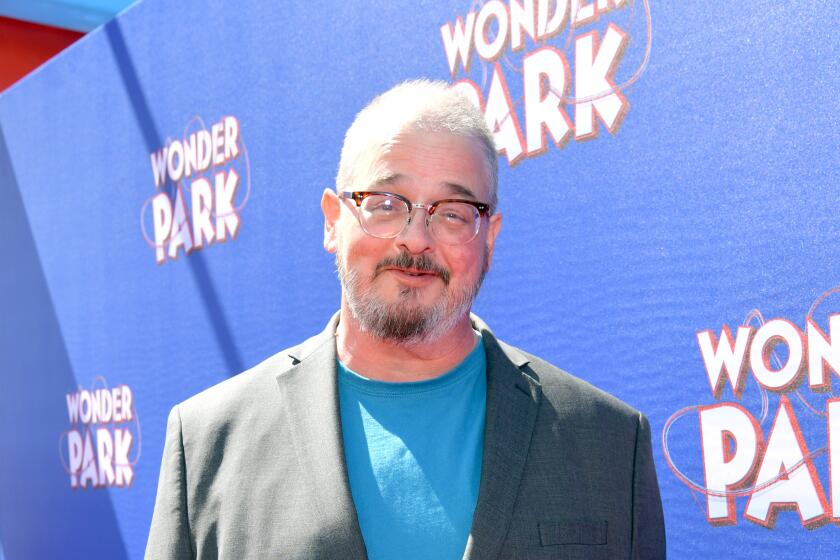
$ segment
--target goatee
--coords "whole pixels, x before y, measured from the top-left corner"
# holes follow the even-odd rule
[[[455,291],[450,286],[450,274],[448,270],[434,262],[426,255],[413,256],[404,251],[395,257],[387,257],[378,263],[372,276],[364,283],[357,270],[349,270],[340,254],[336,253],[336,265],[344,296],[353,317],[359,324],[362,331],[376,338],[406,346],[435,340],[449,333],[470,309],[482,283],[488,267],[488,253],[486,249],[481,274],[474,284]],[[420,289],[402,286],[395,302],[382,301],[373,291],[373,281],[387,266],[422,271],[437,275],[444,284],[444,293],[435,303],[428,305],[419,304]]]

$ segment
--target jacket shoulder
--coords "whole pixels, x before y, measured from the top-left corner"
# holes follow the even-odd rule
[[[531,377],[540,384],[544,399],[551,403],[559,415],[572,418],[576,421],[589,421],[600,424],[609,421],[623,423],[630,421],[635,425],[642,415],[639,411],[619,399],[583,380],[561,369],[539,357],[501,342],[506,351],[512,350],[520,354],[528,362],[519,367],[522,373]]]
[[[233,418],[247,413],[248,410],[262,410],[264,404],[273,404],[277,399],[277,377],[294,366],[297,361],[293,357],[300,345],[282,350],[249,369],[206,389],[176,405],[184,424],[214,424],[222,421],[227,422]]]

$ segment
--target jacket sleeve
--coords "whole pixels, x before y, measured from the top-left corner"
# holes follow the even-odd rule
[[[171,411],[168,418],[165,443],[153,516],[145,554],[146,560],[173,559],[192,559],[194,555],[192,548],[187,508],[186,469],[180,412],[176,405]]]
[[[650,425],[646,417],[640,413],[636,441],[634,467],[632,553],[633,560],[657,560],[666,558],[664,520],[657,478],[652,454]]]

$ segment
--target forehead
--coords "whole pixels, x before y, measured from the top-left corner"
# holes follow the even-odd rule
[[[383,144],[374,152],[368,190],[387,189],[407,195],[439,198],[449,196],[464,197],[487,201],[489,196],[489,180],[488,167],[481,146],[477,140],[447,132],[409,130],[397,134]]]

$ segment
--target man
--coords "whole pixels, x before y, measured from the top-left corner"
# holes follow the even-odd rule
[[[497,211],[497,153],[480,111],[444,83],[405,82],[375,99],[356,119],[346,134],[335,192],[327,188],[320,203],[325,217],[324,247],[335,255],[342,288],[341,307],[324,332],[172,408],[146,558],[500,558],[664,558],[664,529],[647,420],[637,411],[543,361],[502,342],[470,310],[492,257],[502,218]]]

